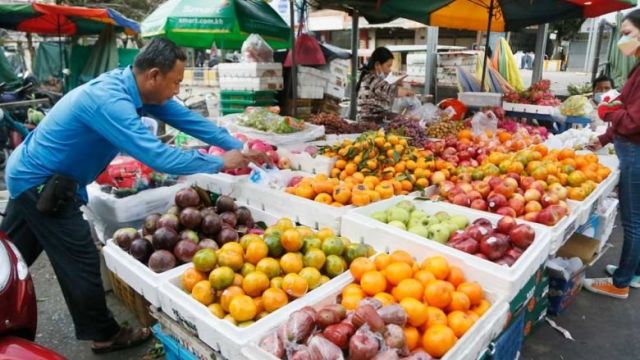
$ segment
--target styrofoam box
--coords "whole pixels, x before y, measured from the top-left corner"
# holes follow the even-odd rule
[[[309,75],[310,77],[314,77],[322,79],[327,80],[326,77],[325,72],[322,71],[322,70],[307,66],[298,66],[298,74],[299,76],[304,75]]]
[[[334,293],[337,289],[341,289],[352,281],[351,274],[347,271],[315,289],[302,297],[291,302],[251,325],[244,328],[237,327],[229,322],[218,318],[211,314],[207,307],[198,302],[181,288],[181,274],[176,274],[161,284],[159,289],[162,309],[164,313],[196,334],[205,343],[216,351],[220,352],[226,359],[239,359],[244,358],[240,351],[250,343],[259,341],[266,333],[287,319],[291,313],[303,307],[314,304],[319,299],[323,299]]]
[[[163,273],[158,274],[154,272],[145,265],[134,258],[109,239],[105,247],[103,247],[103,252],[107,268],[112,271],[126,283],[156,307],[161,307],[161,303],[158,293],[158,288],[161,283],[177,276],[181,276],[185,269],[191,266],[187,264],[182,265]],[[278,217],[261,210],[248,206],[255,221],[257,222],[261,221],[268,225],[273,224],[278,221]]]
[[[333,85],[340,87],[346,87],[348,84],[348,77],[328,72],[324,72],[324,76],[327,80],[327,83]]]
[[[341,234],[354,241],[363,241],[367,244],[371,245],[378,251],[400,246],[413,255],[418,247],[425,247],[444,254],[448,259],[455,259],[467,265],[479,279],[484,279],[483,283],[510,301],[519,291],[540,266],[548,258],[550,245],[549,230],[537,224],[529,224],[534,228],[536,235],[533,243],[511,267],[502,266],[461,251],[435,241],[428,240],[415,234],[402,230],[370,218],[371,213],[385,210],[403,200],[412,200],[407,197],[396,197],[367,206],[352,210],[342,219]],[[490,220],[495,226],[502,216],[478,211],[441,202],[422,201],[414,200],[417,209],[421,209],[432,215],[442,210],[452,215],[464,215],[469,219],[470,223],[481,217]]]
[[[407,68],[407,73],[408,75],[421,76],[425,76],[426,72],[426,68],[425,64],[420,64],[416,65],[408,65]]]
[[[298,82],[299,86],[325,87],[327,83],[327,82],[326,78],[316,76],[315,74],[301,73],[302,74],[298,74]]]
[[[247,77],[256,77],[260,78],[269,77],[283,77],[283,68],[281,63],[222,63],[218,65],[218,72],[220,77],[238,77],[242,78]]]
[[[427,56],[426,52],[410,52],[412,53],[408,53],[406,57],[406,61],[407,65],[411,65],[426,64]]]
[[[350,71],[351,65],[349,61],[337,59],[330,62],[329,67],[330,72],[339,76],[347,77],[350,75]]]
[[[446,52],[438,54],[438,66],[476,66],[478,59],[478,53],[474,52]]]
[[[278,148],[278,155],[286,157],[291,161],[291,169],[294,170],[301,171],[312,174],[322,174],[329,175],[337,159],[319,155],[313,157],[304,150],[307,146],[316,145],[314,146],[331,144],[327,142],[312,142],[314,143],[309,143],[287,146]]]
[[[555,108],[552,106],[546,106],[526,104],[519,104],[515,103],[504,102],[503,107],[505,111],[510,111],[527,113],[536,114],[546,115],[550,115],[554,112]]]
[[[328,227],[339,233],[341,218],[354,206],[335,207],[297,196],[287,193],[282,189],[276,189],[265,186],[247,182],[240,187],[239,195],[237,199],[238,204],[246,204],[278,216],[291,218],[295,222],[317,229],[324,227]],[[281,171],[284,180],[288,183],[291,178],[296,175],[305,176],[311,176],[307,173],[288,171]]]
[[[237,196],[238,190],[238,184],[248,178],[248,175],[243,175],[235,176],[228,174],[222,173],[210,174],[200,173],[198,174],[190,175],[189,179],[191,183],[206,190],[217,194],[230,196],[234,198]]]
[[[593,192],[582,201],[578,202],[579,206],[575,209],[576,219],[576,225],[579,226],[585,224],[588,220],[591,214],[596,211],[601,201],[602,201],[608,196],[618,183],[619,177],[619,171],[614,171],[604,180],[599,184]]]
[[[329,83],[327,83],[325,90],[324,88],[324,93],[337,98],[342,99],[346,96],[345,95],[346,90],[344,86],[339,86],[335,84]]]
[[[600,241],[600,243],[598,251],[600,252],[608,241],[613,229],[615,222],[619,200],[614,198],[606,198],[603,202],[601,206],[598,210],[599,222],[598,230],[594,237]]]
[[[598,155],[599,159],[599,162],[603,165],[609,168],[613,171],[614,171],[618,170],[620,165],[619,158],[615,155]]]
[[[469,106],[487,107],[491,107],[502,106],[502,94],[496,93],[469,92],[468,92],[463,92],[458,94],[458,99],[466,105]]]
[[[493,304],[487,311],[456,343],[441,360],[456,360],[477,359],[491,341],[499,335],[505,326],[508,316],[508,305],[500,294],[486,290],[490,282],[490,279],[482,279],[479,283],[485,290],[485,296]],[[258,344],[262,337],[253,338],[252,344],[241,351],[245,357],[251,360],[264,360],[269,359],[276,360],[277,358],[259,348]],[[336,302],[336,297],[342,292],[342,288],[334,288],[333,291],[323,298],[319,298],[311,305],[317,309]],[[419,260],[439,253],[434,253],[427,249],[421,249],[416,252],[411,252]],[[460,266],[469,280],[475,270],[464,263],[460,264],[452,260],[451,263]],[[280,324],[284,323],[286,319],[266,330],[263,336],[275,330]],[[398,249],[405,249],[399,246]],[[350,273],[349,278],[353,279]]]
[[[220,78],[220,90],[253,91],[282,90],[284,83],[282,77],[277,77],[259,78]]]
[[[324,96],[324,86],[306,85],[298,85],[297,90],[297,94],[298,98],[303,99],[322,99]]]

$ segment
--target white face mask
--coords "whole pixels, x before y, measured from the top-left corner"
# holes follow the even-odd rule
[[[635,54],[639,46],[640,48],[640,42],[637,38],[627,35],[623,35],[618,41],[617,45],[621,52],[626,56],[631,56]]]
[[[602,92],[597,92],[593,94],[593,99],[596,104],[600,104],[602,102],[603,94]]]

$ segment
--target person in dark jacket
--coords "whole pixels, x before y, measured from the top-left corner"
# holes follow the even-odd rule
[[[601,104],[598,108],[599,117],[609,124],[608,130],[602,135],[589,147],[594,151],[613,141],[620,164],[619,197],[622,223],[624,231],[624,241],[620,260],[618,266],[608,265],[605,271],[612,277],[585,279],[584,287],[592,292],[626,300],[629,293],[629,286],[640,289],[640,71],[637,64],[630,73],[627,81],[623,88],[620,96],[616,99],[604,99],[605,103]],[[626,15],[621,25],[621,37],[618,43],[619,50],[626,56],[635,56],[640,59],[640,10],[635,10]]]

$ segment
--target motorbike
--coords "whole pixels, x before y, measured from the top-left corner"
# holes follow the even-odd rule
[[[28,267],[17,248],[12,244],[4,233],[0,233],[0,358],[12,360],[24,359],[41,360],[65,360],[65,357],[54,351],[33,342],[35,338],[37,325],[37,307],[34,286]]]
[[[17,148],[31,131],[37,126],[31,123],[23,123],[16,120],[10,112],[6,112],[0,107],[0,169],[4,169],[5,166],[11,152]]]

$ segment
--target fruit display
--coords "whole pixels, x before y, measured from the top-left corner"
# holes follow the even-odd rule
[[[441,211],[431,214],[419,209],[409,200],[404,200],[385,210],[373,213],[371,217],[377,220],[433,241],[448,245],[459,250],[502,265],[512,266],[522,254],[532,243],[535,237],[535,230],[529,224],[517,224],[515,217],[505,216],[500,219],[494,228],[490,220],[480,218],[471,223],[466,216]],[[454,200],[463,195],[457,194]]]
[[[289,303],[346,271],[352,260],[359,257],[372,255],[372,249],[366,245],[349,243],[348,239],[336,236],[330,229],[324,228],[317,232],[303,226],[296,227],[291,220],[284,218],[267,228],[262,235],[248,234],[224,244],[218,249],[200,249],[193,257],[193,268],[189,268],[183,273],[181,281],[182,289],[194,299],[208,308],[212,315],[241,327],[248,326]]]
[[[540,80],[539,82],[535,83],[529,88],[523,91],[518,92],[516,91],[510,91],[504,94],[504,99],[505,102],[546,106],[552,106],[556,107],[561,105],[561,103],[550,90],[551,82],[548,80]]]
[[[324,126],[325,130],[325,134],[357,134],[369,131],[374,131],[380,128],[379,124],[368,122],[349,122],[337,114],[321,113],[316,114],[312,114],[306,121],[315,125]]]
[[[565,100],[560,107],[561,114],[565,116],[587,116],[593,111],[593,107],[587,97],[583,95],[574,95]]]
[[[428,139],[427,135],[425,134],[425,130],[418,120],[411,119],[402,115],[395,115],[389,122],[385,124],[385,131],[390,134],[395,134],[400,136],[406,138],[410,145],[415,147],[422,148]]]
[[[286,157],[278,155],[277,147],[259,139],[248,139],[243,136],[236,135],[237,138],[245,143],[248,149],[266,154],[279,169],[289,169],[291,166],[291,161]],[[207,149],[203,148],[198,150],[202,153],[215,156],[222,156],[225,152],[225,150],[217,146],[211,146]],[[236,176],[241,175],[247,175],[251,173],[251,168],[247,166],[248,167],[224,170],[223,172],[227,174]],[[258,165],[262,166],[265,162],[259,162]]]
[[[289,134],[304,130],[304,122],[305,121],[288,116],[281,116],[278,114],[280,110],[279,107],[247,107],[244,113],[238,116],[238,124],[244,126],[253,128],[257,130],[279,134]]]
[[[191,262],[194,255],[199,250],[203,248],[217,249],[227,243],[236,241],[245,234],[255,234],[263,232],[256,225],[250,210],[245,207],[238,207],[232,198],[225,196],[219,196],[214,206],[209,199],[201,198],[199,192],[192,188],[186,188],[177,192],[175,196],[175,205],[164,214],[150,214],[145,218],[141,231],[134,228],[123,228],[116,231],[113,236],[113,242],[136,259],[147,266],[156,273],[161,273],[173,268],[178,264]]]
[[[431,124],[427,126],[426,131],[426,136],[430,138],[435,138],[442,139],[450,135],[456,135],[459,131],[464,129],[466,126],[464,121],[442,120]]]

